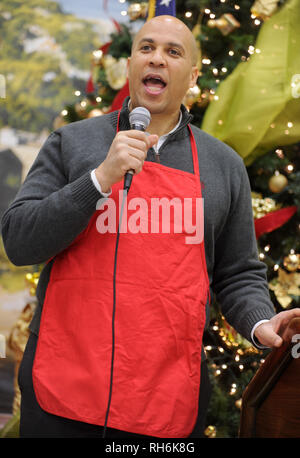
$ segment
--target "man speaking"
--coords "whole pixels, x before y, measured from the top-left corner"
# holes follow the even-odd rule
[[[235,151],[191,124],[192,117],[181,103],[185,95],[198,79],[196,44],[192,33],[180,20],[171,16],[158,16],[146,22],[135,37],[128,65],[130,95],[120,111],[67,125],[52,133],[42,148],[15,200],[2,218],[3,238],[9,259],[17,265],[45,264],[37,289],[38,305],[30,327],[31,333],[20,368],[19,381],[22,395],[21,414],[21,437],[100,437],[104,429],[106,437],[140,437],[183,438],[198,435],[205,410],[201,402],[202,339],[210,296],[213,291],[228,322],[247,339],[259,345],[280,346],[279,328],[300,312],[296,309],[275,315],[266,280],[266,266],[258,259],[248,177],[242,160]],[[198,199],[204,199],[204,240],[200,243],[186,244],[187,231],[154,232],[134,231],[119,234],[117,270],[115,264],[117,233],[98,233],[96,222],[106,203],[97,206],[99,200],[109,196],[120,209],[124,177],[129,170],[134,174],[127,198],[145,200],[148,209],[154,198],[189,199],[193,208]],[[130,128],[129,115],[137,106],[149,110],[151,119],[146,131]]]

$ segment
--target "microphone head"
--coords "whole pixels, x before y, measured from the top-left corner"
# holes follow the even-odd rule
[[[130,112],[129,117],[130,126],[132,127],[136,125],[139,125],[143,127],[143,130],[147,130],[146,129],[150,123],[151,119],[151,117],[150,113],[146,108],[142,107],[136,107]]]

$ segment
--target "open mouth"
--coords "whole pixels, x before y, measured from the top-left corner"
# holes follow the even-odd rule
[[[158,94],[162,93],[166,86],[167,85],[163,78],[158,75],[150,74],[149,74],[142,80],[144,85],[147,92],[151,94]]]

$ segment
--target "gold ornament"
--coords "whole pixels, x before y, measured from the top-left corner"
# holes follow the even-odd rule
[[[195,86],[189,89],[186,94],[183,100],[183,104],[189,109],[191,108],[193,104],[198,101],[201,94],[201,91],[199,87],[200,86],[195,85]]]
[[[87,117],[87,113],[86,108],[88,104],[88,101],[86,100],[84,100],[80,102],[75,104],[75,110],[79,117],[85,118]]]
[[[103,115],[103,111],[99,109],[96,108],[92,110],[88,113],[88,118],[96,117],[99,116]]]
[[[275,173],[270,179],[268,185],[270,190],[274,193],[278,193],[282,191],[286,187],[288,183],[288,179],[283,175],[279,173]]]
[[[12,328],[8,340],[8,346],[13,351],[15,362],[14,388],[13,413],[15,415],[19,412],[20,406],[21,395],[18,383],[18,374],[20,365],[27,342],[30,334],[29,325],[32,319],[37,303],[36,298],[27,303],[23,309],[17,321]],[[25,281],[29,287],[30,295],[35,296],[37,284],[39,279],[40,273],[28,273],[25,277]]]
[[[226,320],[222,315],[220,320],[220,324],[218,327],[218,333],[223,342],[226,346],[226,347],[230,349],[235,347],[239,347],[243,354],[247,353],[257,353],[258,351],[250,342],[239,334]]]
[[[278,268],[278,277],[273,279],[269,284],[269,288],[274,292],[277,299],[280,304],[283,308],[287,308],[293,300],[291,296],[300,296],[300,274],[295,272],[291,273],[287,273],[284,269]]]
[[[26,282],[29,287],[30,295],[35,296],[40,274],[39,272],[34,272],[36,273],[30,273],[26,274],[25,279]]]
[[[270,198],[264,198],[263,199],[262,194],[253,192],[251,192],[252,200],[252,205],[253,217],[256,219],[260,218],[273,211],[277,210],[281,208],[281,204],[276,204],[275,200],[274,200]]]
[[[298,269],[300,268],[300,255],[298,254],[290,253],[289,255],[284,258],[284,267],[290,272],[294,272]]]
[[[265,20],[270,17],[275,13],[278,8],[279,1],[277,0],[256,0],[251,8],[251,12],[254,16],[263,20]]]
[[[116,59],[111,56],[106,56],[103,62],[106,74],[107,80],[112,89],[116,90],[120,90],[125,84],[127,79],[127,59],[125,58]]]
[[[21,395],[18,383],[18,374],[20,365],[23,355],[30,333],[29,329],[29,325],[32,319],[36,306],[36,302],[34,301],[26,304],[14,326],[12,328],[8,340],[8,344],[9,348],[13,351],[15,362],[14,389],[14,397],[12,410],[14,415],[19,411],[20,407]]]
[[[227,35],[237,28],[240,27],[240,24],[232,14],[224,14],[218,19],[212,19],[207,22],[208,27],[213,28],[217,27],[225,37]]]
[[[240,399],[235,402],[235,406],[239,409],[241,409],[242,405],[242,399]]]
[[[216,436],[216,427],[211,425],[210,425],[205,429],[204,434],[209,438],[215,438]]]
[[[138,19],[144,18],[147,16],[148,8],[148,3],[144,2],[140,3],[132,3],[129,7],[127,11],[128,14],[130,18],[130,20],[134,21]]]
[[[98,50],[94,50],[92,53],[92,63],[95,65],[100,65],[102,63],[103,51],[99,49]]]

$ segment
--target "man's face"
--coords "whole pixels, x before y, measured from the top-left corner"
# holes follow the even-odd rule
[[[196,65],[193,65],[193,49],[191,43],[191,38],[189,30],[180,21],[166,18],[162,19],[157,18],[145,24],[134,41],[131,57],[128,64],[128,75],[132,108],[139,106],[145,106],[153,115],[162,113],[168,115],[173,114],[178,111],[183,98],[189,88],[194,86],[197,80],[198,72]]]

